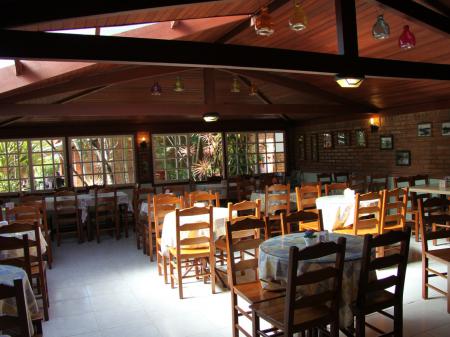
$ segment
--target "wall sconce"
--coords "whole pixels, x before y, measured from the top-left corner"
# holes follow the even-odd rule
[[[143,150],[147,149],[149,138],[149,133],[145,131],[139,131],[137,134],[137,139],[140,149]]]
[[[380,127],[380,117],[376,116],[371,118],[370,117],[370,122],[371,132],[373,133],[378,131]]]

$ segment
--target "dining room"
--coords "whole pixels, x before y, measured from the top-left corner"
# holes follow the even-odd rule
[[[56,7],[49,2],[25,4],[14,0],[0,3],[0,226],[0,336],[44,337],[287,336],[448,336],[450,325],[450,185],[450,5],[449,1],[319,0],[199,0],[74,4]]]

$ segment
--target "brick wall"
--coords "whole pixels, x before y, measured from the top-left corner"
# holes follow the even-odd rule
[[[373,173],[382,173],[392,176],[420,174],[428,174],[434,178],[441,178],[450,174],[450,136],[441,136],[441,130],[442,122],[450,122],[450,110],[438,110],[418,113],[381,116],[381,126],[377,133],[371,133],[368,119],[303,126],[297,126],[291,135],[290,144],[294,158],[291,162],[295,169],[305,172],[332,172],[342,171],[364,173],[369,175]],[[395,158],[396,150],[409,150],[411,154],[411,166],[397,166]],[[367,148],[356,147],[355,133],[356,129],[365,129],[367,138]],[[432,123],[432,135],[428,137],[418,137],[417,124],[426,122]],[[393,150],[380,150],[380,135],[393,135]],[[350,131],[350,142],[349,146],[337,145],[337,131]],[[317,134],[318,140],[318,161],[311,160],[311,134]],[[333,137],[333,148],[323,148],[323,133],[331,133]],[[302,134],[305,138],[306,160],[301,159],[299,138]]]

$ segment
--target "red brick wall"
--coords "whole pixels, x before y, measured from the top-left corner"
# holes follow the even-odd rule
[[[450,122],[450,110],[439,110],[418,113],[381,116],[381,126],[377,133],[371,133],[368,119],[303,126],[297,126],[291,136],[290,143],[294,158],[292,162],[296,169],[306,172],[333,172],[341,171],[365,173],[369,175],[373,173],[382,173],[392,176],[420,174],[428,174],[434,178],[440,178],[450,174],[450,136],[441,136],[441,130],[442,122]],[[411,154],[411,166],[396,166],[395,157],[396,150],[409,150]],[[417,123],[432,122],[432,137],[417,137]],[[365,129],[367,137],[367,148],[356,147],[355,133],[356,129]],[[380,150],[380,135],[393,135],[394,146],[393,150]],[[311,161],[311,134],[318,134],[318,143],[319,161]],[[337,145],[337,131],[350,131],[350,145],[346,146]],[[298,140],[300,135],[305,135],[306,160],[299,159]],[[331,132],[333,136],[333,148],[329,149],[323,148],[323,132]]]

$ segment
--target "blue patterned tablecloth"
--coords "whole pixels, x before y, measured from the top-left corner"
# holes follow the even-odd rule
[[[288,270],[289,248],[294,245],[301,249],[306,247],[302,232],[287,235],[275,237],[265,241],[260,245],[259,266],[259,275],[262,284],[265,289],[278,289],[286,287]],[[363,237],[345,235],[341,235],[330,233],[328,238],[333,241],[337,241],[338,237],[342,236],[346,237],[347,241],[342,288],[342,297],[340,307],[340,326],[347,327],[353,324],[353,314],[351,308],[352,302],[356,300],[360,270],[360,260],[362,256],[363,242]],[[313,260],[309,260],[299,263],[299,267],[298,274],[324,267],[328,264],[334,264],[335,258],[331,256]],[[300,288],[304,294],[313,294],[331,287],[330,282],[324,282]]]

